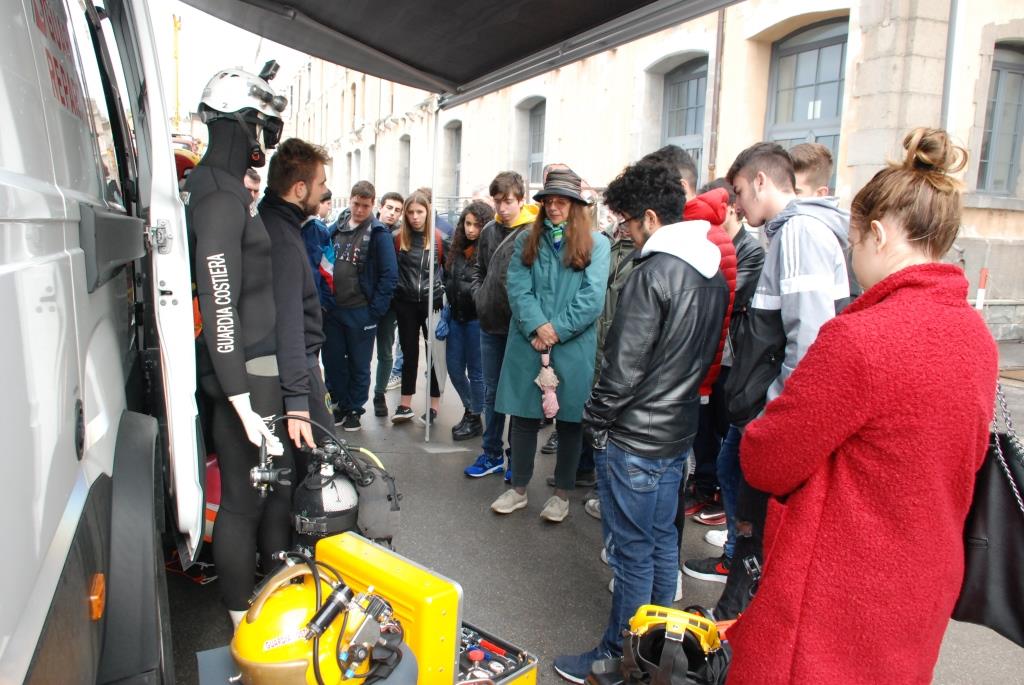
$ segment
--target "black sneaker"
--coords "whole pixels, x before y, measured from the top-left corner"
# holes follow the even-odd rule
[[[592,471],[577,471],[575,479],[575,486],[583,488],[592,487],[596,484],[596,471],[590,470]],[[557,487],[554,475],[547,477],[546,482],[550,487]]]
[[[470,439],[481,435],[483,431],[483,426],[481,418],[479,414],[474,414],[467,411],[461,422],[457,426],[452,429],[452,433],[454,441],[461,441]]]
[[[374,395],[373,402],[375,416],[380,417],[386,417],[388,414],[388,409],[385,396],[381,394],[382,395]]]
[[[686,560],[683,565],[682,572],[691,577],[703,580],[722,583],[726,583],[728,578],[731,563],[731,559],[723,555],[719,557],[712,557],[701,559],[696,559]]]
[[[335,425],[339,425],[343,423],[346,418],[348,413],[336,405],[332,410]]]
[[[346,431],[357,431],[361,429],[361,424],[360,415],[356,413],[349,413],[344,419],[341,424],[342,429]]]
[[[415,416],[414,413],[410,407],[400,405],[396,410],[391,419],[393,423],[402,423],[410,420]]]
[[[558,444],[558,436],[557,431],[553,431],[546,442],[541,448],[540,450],[542,454],[554,454],[557,452]]]
[[[431,424],[435,423],[437,418],[438,414],[437,410],[431,408],[429,411],[430,419]],[[427,414],[425,413],[419,417],[425,424],[427,421]]]

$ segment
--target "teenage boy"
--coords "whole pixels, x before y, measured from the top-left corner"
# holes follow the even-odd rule
[[[390,380],[397,370],[397,381],[394,387],[400,385],[401,353],[399,348],[397,361],[394,352],[397,321],[394,311],[389,307],[378,323],[376,336],[377,360],[373,402],[375,417],[386,417],[389,413],[385,397],[385,391],[391,388]],[[398,228],[404,201],[401,195],[395,192],[388,192],[381,197],[378,219],[393,235]]]
[[[276,356],[285,409],[288,415],[312,419],[325,426],[331,426],[326,389],[320,370],[318,355],[324,340],[319,295],[314,282],[301,232],[303,221],[318,209],[322,197],[328,193],[324,165],[328,160],[325,150],[293,137],[280,144],[269,164],[267,190],[257,207],[271,241],[272,276],[277,322],[275,329],[277,348]],[[314,436],[320,432],[302,420],[287,420],[288,434],[296,447],[315,447]],[[297,483],[306,473],[301,463],[297,463],[298,472],[292,482]]]
[[[826,197],[831,195],[829,186],[833,169],[833,158],[829,148],[819,143],[801,143],[788,150],[793,163],[795,179],[794,191],[798,197]]]
[[[348,220],[338,222],[332,234],[322,265],[336,305],[327,315],[324,326],[326,337],[324,363],[331,387],[338,396],[334,419],[347,431],[359,430],[369,389],[370,365],[378,323],[388,310],[397,281],[397,262],[390,231],[373,216],[375,189],[369,181],[359,181],[351,189]]]
[[[720,251],[707,237],[709,225],[706,221],[680,221],[686,198],[677,169],[666,165],[641,163],[627,168],[605,191],[605,204],[620,216],[639,250],[635,266],[621,292],[611,328],[608,333],[600,376],[584,409],[583,420],[595,451],[604,538],[614,582],[611,612],[600,645],[583,654],[557,657],[553,667],[564,679],[583,684],[595,660],[622,654],[622,634],[633,614],[644,604],[671,605],[676,590],[679,552],[674,521],[687,456],[697,429],[700,386],[714,360],[729,299],[729,288],[719,269]]]
[[[728,577],[735,546],[735,520],[736,500],[740,477],[739,454],[740,432],[736,427],[728,424],[724,386],[732,365],[732,345],[727,339],[722,361],[721,374],[712,393],[712,403],[716,405],[716,420],[725,422],[721,444],[716,460],[717,474],[727,530],[709,530],[703,537],[709,544],[724,548],[719,556],[688,559],[683,564],[682,571],[688,576],[707,581],[725,583]],[[728,203],[723,228],[733,243],[737,261],[735,291],[730,327],[730,337],[747,311],[764,263],[764,250],[757,239],[746,231],[737,213],[735,191],[724,178],[719,178],[702,188],[702,194],[718,188],[727,193]],[[704,508],[698,515],[706,513],[709,508]]]
[[[728,171],[727,179],[734,187],[739,207],[749,225],[762,228],[768,244],[764,265],[748,310],[734,332],[733,365],[725,387],[731,424],[741,427],[758,416],[766,404],[780,394],[785,382],[814,340],[821,326],[840,312],[850,302],[851,284],[845,254],[848,245],[849,215],[838,208],[833,198],[796,198],[792,158],[779,144],[762,142],[743,150]],[[732,618],[745,608],[755,588],[762,556],[763,530],[768,497],[741,481],[737,501],[735,559],[717,608],[717,618]]]
[[[314,282],[320,294],[321,305],[325,309],[333,308],[333,299],[325,290],[322,283],[323,277],[320,271],[320,266],[324,249],[329,244],[331,232],[325,221],[331,210],[332,193],[329,189],[322,199],[315,213],[310,215],[302,226],[301,233],[305,246]]]
[[[466,476],[476,478],[505,471],[505,482],[511,482],[511,468],[505,469],[505,452],[504,447],[505,415],[494,411],[495,397],[505,350],[511,316],[506,286],[508,266],[512,256],[516,236],[534,222],[539,211],[537,206],[525,203],[525,185],[522,177],[514,171],[505,171],[497,175],[490,185],[489,192],[495,204],[496,217],[484,227],[477,242],[476,259],[473,269],[473,291],[480,324],[481,354],[484,388],[484,418],[483,451],[474,462],[464,470]]]

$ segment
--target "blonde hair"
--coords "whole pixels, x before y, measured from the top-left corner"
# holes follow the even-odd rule
[[[416,190],[404,202],[402,214],[402,223],[399,238],[400,251],[409,251],[412,246],[412,236],[414,232],[406,215],[409,208],[412,204],[417,204],[423,206],[426,210],[426,214],[425,223],[422,232],[426,240],[429,237],[433,228],[433,214],[430,200],[426,194],[420,190]]]
[[[875,175],[868,184],[857,193],[851,205],[851,227],[862,233],[871,222],[887,216],[901,223],[909,241],[919,243],[919,247],[933,259],[939,259],[950,249],[958,233],[961,220],[961,182],[949,175],[963,169],[967,162],[967,150],[953,144],[946,130],[920,127],[910,132],[902,142],[907,154],[902,162],[892,163]]]

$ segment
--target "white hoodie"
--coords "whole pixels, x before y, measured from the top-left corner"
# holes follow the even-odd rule
[[[665,225],[656,230],[644,244],[641,253],[645,257],[656,252],[668,254],[682,260],[694,268],[706,278],[711,278],[719,271],[721,259],[721,250],[707,237],[711,226],[706,220],[694,220]]]

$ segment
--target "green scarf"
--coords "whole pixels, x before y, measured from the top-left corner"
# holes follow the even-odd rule
[[[544,223],[545,227],[551,231],[551,238],[556,250],[560,250],[567,221],[557,224],[553,224],[549,219],[545,218]]]

